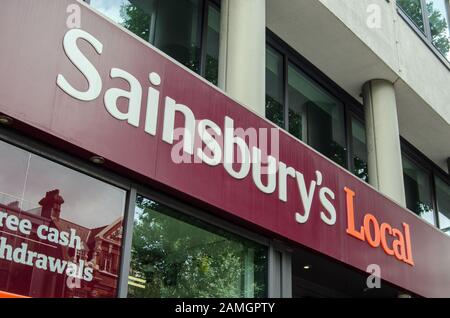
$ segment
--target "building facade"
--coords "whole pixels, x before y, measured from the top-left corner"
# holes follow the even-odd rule
[[[450,297],[450,88],[450,13],[448,0],[39,0],[6,0],[0,15],[0,296],[9,297]]]

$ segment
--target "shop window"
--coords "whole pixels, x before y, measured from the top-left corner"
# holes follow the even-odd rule
[[[351,117],[352,151],[352,155],[353,173],[361,179],[367,182],[369,181],[368,172],[368,166],[367,162],[368,160],[367,155],[366,134],[365,127],[363,123],[358,119],[353,116]]]
[[[403,172],[405,189],[406,203],[408,209],[409,209],[428,222],[434,225],[436,224],[434,216],[433,203],[430,179],[430,174],[425,170],[420,167],[404,156],[403,157]]]
[[[450,60],[450,44],[449,21],[449,7],[448,0],[397,0],[397,4],[401,11],[399,11],[408,17],[408,18],[424,36],[428,42],[434,46],[449,62]]]
[[[440,227],[445,233],[450,234],[450,185],[441,179],[437,177],[435,178],[436,192],[437,206],[439,222]]]
[[[132,256],[128,292],[128,297],[223,297],[227,298],[238,297],[267,297],[267,248],[246,239],[239,237],[205,224],[191,217],[186,216],[164,205],[138,195],[136,205],[132,247]]]
[[[187,67],[203,76],[212,83],[217,84],[218,74],[218,63],[220,20],[220,7],[214,0],[151,0],[147,1],[131,0],[90,0],[90,5],[137,35],[155,46]]]
[[[1,141],[0,142],[0,228],[0,293],[3,291],[33,297],[113,297],[117,295],[118,272],[122,238],[122,222],[124,214],[126,191]],[[105,252],[110,257],[116,262],[107,268],[103,268],[103,259]]]

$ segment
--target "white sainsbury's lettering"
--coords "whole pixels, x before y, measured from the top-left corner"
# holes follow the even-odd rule
[[[196,129],[196,121],[192,110],[187,106],[179,103],[170,97],[166,95],[164,106],[164,116],[162,140],[170,145],[174,144],[175,117],[176,112],[184,116],[183,151],[191,155],[195,154],[210,166],[216,166],[223,162],[223,167],[232,178],[239,179],[245,179],[252,169],[252,176],[255,186],[262,192],[268,194],[274,193],[278,181],[278,199],[287,203],[287,185],[289,179],[296,180],[303,211],[295,213],[295,220],[302,224],[307,222],[310,218],[313,201],[317,196],[322,207],[320,211],[320,218],[326,225],[334,225],[336,221],[336,210],[333,204],[335,199],[335,193],[323,184],[323,174],[319,171],[315,171],[314,180],[307,182],[304,175],[300,172],[271,156],[268,156],[269,169],[267,169],[267,185],[262,183],[262,167],[261,150],[256,147],[249,148],[245,140],[235,135],[233,118],[224,116],[224,131],[213,121],[206,119],[199,121],[197,128],[198,135],[206,146],[211,157],[200,147],[195,152],[194,144]],[[82,101],[93,101],[101,95],[103,83],[99,73],[77,46],[77,41],[81,39],[87,41],[100,56],[103,51],[103,44],[88,32],[80,29],[71,29],[66,32],[63,42],[64,51],[69,59],[88,81],[88,90],[81,91],[73,87],[62,74],[57,74],[57,86],[72,97]],[[104,105],[109,114],[118,120],[122,120],[135,127],[139,128],[142,98],[142,87],[139,81],[131,74],[124,70],[112,67],[110,73],[111,78],[118,78],[124,80],[129,86],[129,91],[113,87],[107,89],[104,95]],[[148,75],[151,84],[148,88],[148,94],[144,127],[144,131],[150,135],[155,136],[157,130],[160,93],[157,88],[161,83],[161,78],[157,73],[153,72]],[[224,136],[224,150],[221,149],[219,143],[213,141],[207,130],[213,130],[216,135]],[[117,102],[120,97],[128,100],[128,108],[125,113],[118,109]],[[235,147],[240,152],[242,160],[238,169],[233,161]]]

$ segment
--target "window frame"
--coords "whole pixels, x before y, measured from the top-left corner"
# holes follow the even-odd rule
[[[200,0],[200,6],[201,16],[199,17],[200,25],[197,31],[197,38],[201,40],[199,40],[200,47],[198,72],[191,70],[206,79],[206,68],[207,46],[208,17],[208,9],[210,5],[215,7],[220,13],[221,9],[221,0]],[[146,41],[150,44],[154,46],[155,36],[155,19],[152,15],[150,23],[149,36],[149,39]],[[91,0],[81,0],[90,5]]]
[[[132,185],[135,192],[135,197],[140,196],[160,203],[176,211],[176,213],[184,216],[198,220],[202,223],[229,233],[235,236],[248,240],[265,247],[267,252],[267,256],[266,297],[270,294],[270,286],[269,282],[271,275],[269,271],[271,261],[270,249],[272,245],[271,240],[260,234],[256,231],[252,232],[247,228],[241,227],[234,224],[225,219],[219,217],[213,212],[209,213],[192,203],[189,204],[179,200],[173,196],[165,194],[146,185],[137,183]],[[134,229],[134,220],[135,204],[133,204],[133,210],[129,212],[128,216],[131,220],[130,227]],[[128,273],[126,276],[127,282],[126,289],[121,290],[121,297],[127,298],[128,290]],[[128,252],[129,250],[129,260],[126,264],[131,265],[131,255],[132,237],[130,238]]]
[[[435,225],[431,225],[441,232],[448,236],[440,227],[439,217],[437,196],[436,191],[436,183],[435,179],[439,178],[446,184],[450,187],[450,175],[432,161],[411,144],[407,140],[400,136],[401,144],[401,149],[402,157],[407,159],[426,172],[428,176],[429,187],[430,186],[433,214]],[[411,211],[412,213],[417,214],[415,212]]]
[[[120,258],[118,266],[118,276],[117,280],[116,293],[115,298],[119,297],[120,293],[122,275],[124,267],[125,242],[125,238],[130,230],[128,222],[130,195],[132,191],[132,183],[127,179],[109,171],[103,167],[58,150],[48,145],[27,136],[17,134],[15,131],[4,127],[0,127],[0,140],[11,145],[19,148],[50,161],[80,173],[104,182],[124,190],[126,193],[123,218],[123,229]]]
[[[418,36],[428,47],[439,60],[450,70],[450,61],[436,48],[432,42],[431,28],[430,26],[427,7],[426,6],[426,0],[420,0],[420,3],[422,11],[422,20],[424,24],[424,32],[417,26],[403,9],[396,3],[396,10],[398,14],[407,24],[411,29],[413,29]],[[445,0],[445,6],[446,8],[448,21],[450,22],[450,5],[449,0]],[[450,33],[450,23],[447,27]]]
[[[353,154],[351,124],[351,118],[354,117],[365,126],[364,105],[341,88],[315,66],[307,60],[274,33],[270,29],[266,28],[266,45],[283,57],[283,111],[284,127],[279,127],[289,133],[288,80],[288,68],[290,64],[297,68],[301,71],[314,83],[337,100],[342,103],[344,112],[344,125],[346,160],[346,165],[343,167],[348,170],[353,176],[354,164],[352,158]],[[307,139],[301,142],[308,143]]]

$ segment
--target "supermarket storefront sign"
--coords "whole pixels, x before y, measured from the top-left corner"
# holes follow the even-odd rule
[[[24,19],[19,36],[7,28],[0,28],[1,40],[10,44],[0,47],[2,71],[0,75],[0,112],[16,119],[25,134],[30,134],[78,156],[99,155],[106,159],[106,166],[125,176],[131,177],[202,208],[217,216],[251,225],[253,229],[302,245],[363,271],[371,264],[380,265],[383,279],[419,295],[434,296],[450,294],[450,279],[447,274],[450,255],[441,252],[450,249],[450,239],[303,143],[277,128],[273,124],[253,113],[149,45],[107,21],[86,7],[82,7],[83,29],[67,29],[65,22],[65,9],[70,1],[55,2],[44,0],[42,6],[30,0],[22,0],[35,7],[33,14],[44,17],[41,27],[54,32],[43,32],[36,38],[33,24]],[[252,143],[235,131],[250,129],[268,131],[264,139],[258,134],[256,143]],[[10,3],[0,13],[1,21],[8,21],[8,16],[21,16],[20,6]],[[192,158],[191,162],[174,160],[174,152]],[[45,4],[56,6],[50,12]]]
[[[209,119],[196,120],[195,116],[190,107],[179,103],[169,96],[160,96],[159,87],[162,81],[158,73],[150,72],[148,77],[149,81],[147,100],[143,102],[143,86],[135,76],[123,69],[112,67],[110,71],[110,77],[124,80],[130,89],[111,87],[104,92],[103,102],[107,112],[114,118],[137,128],[141,125],[141,111],[145,114],[142,125],[145,132],[150,136],[156,136],[160,107],[164,112],[162,126],[162,140],[169,145],[174,145],[175,119],[177,112],[183,117],[183,124],[181,136],[182,151],[190,155],[197,156],[200,162],[213,166],[221,164],[230,177],[239,180],[251,176],[255,187],[264,194],[277,195],[279,200],[286,202],[290,191],[297,191],[300,199],[299,212],[291,211],[296,223],[307,224],[312,211],[312,203],[315,198],[320,202],[320,211],[317,211],[323,223],[330,226],[335,225],[337,216],[335,202],[337,192],[339,196],[342,192],[325,187],[323,172],[316,170],[314,180],[307,180],[302,172],[293,167],[288,166],[275,156],[267,155],[263,161],[261,149],[255,146],[249,146],[244,138],[236,134],[233,119],[225,115],[222,125]],[[414,265],[412,254],[409,224],[403,223],[402,231],[386,223],[380,223],[375,216],[369,213],[365,214],[362,227],[356,230],[355,223],[354,198],[356,194],[345,186],[347,222],[347,234],[375,248],[381,247],[386,254],[410,265]],[[80,91],[75,87],[60,73],[57,77],[57,86],[72,97],[81,101],[94,101],[100,97],[103,85],[99,72],[78,47],[77,41],[82,40],[87,41],[100,56],[103,51],[104,45],[91,34],[81,29],[71,29],[64,35],[63,46],[68,58],[87,80],[88,86],[86,90]],[[120,98],[125,99],[127,103],[126,111],[119,109],[118,102]],[[295,179],[296,189],[288,189],[288,178]],[[195,148],[195,139],[202,140]],[[268,166],[264,173],[263,164]],[[173,157],[166,159],[175,161]],[[266,174],[266,182],[262,181]],[[146,109],[140,109],[143,104]],[[163,100],[164,106],[160,105]]]

